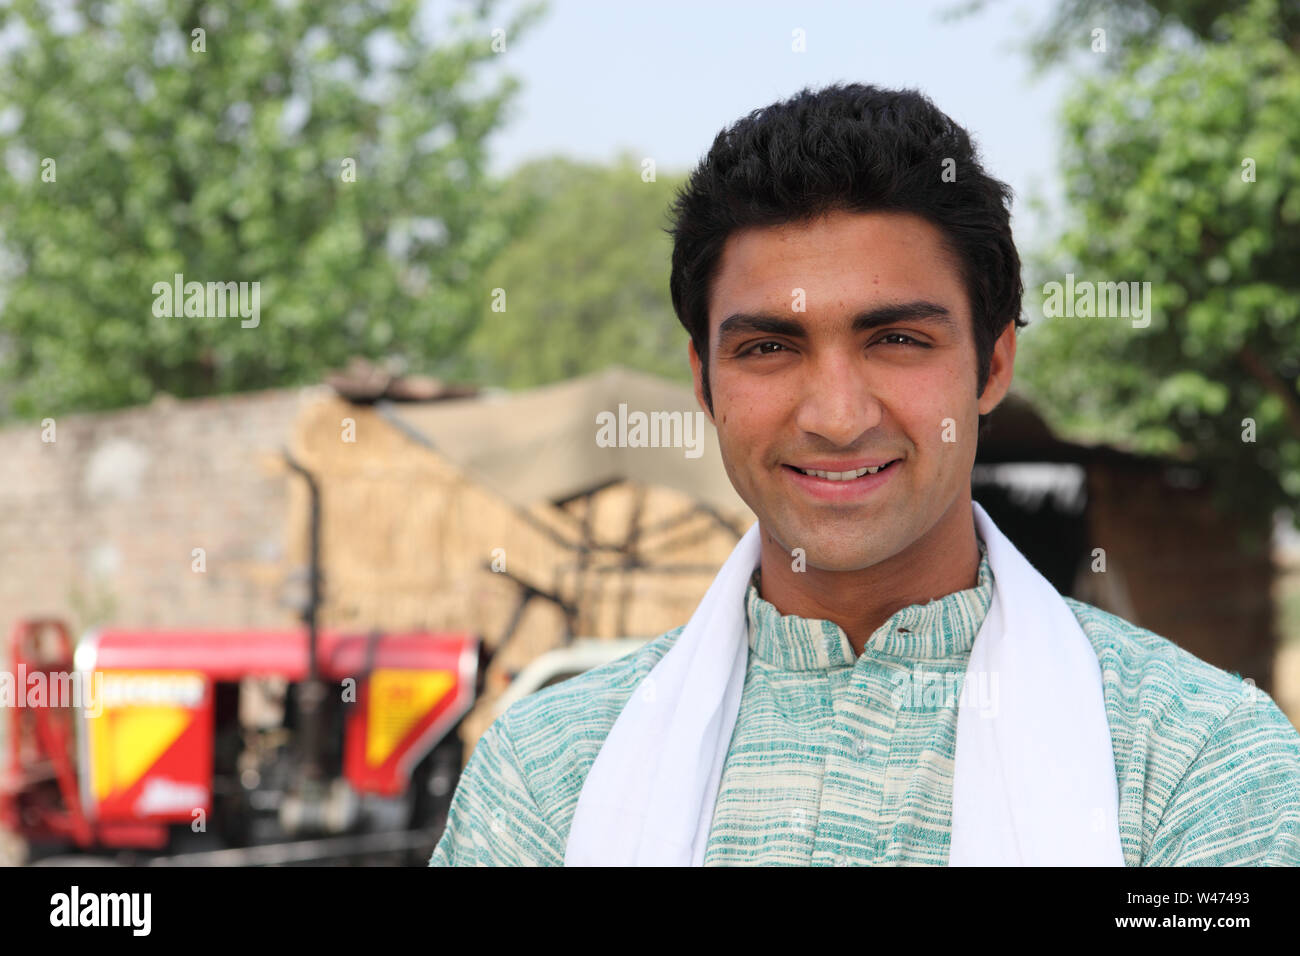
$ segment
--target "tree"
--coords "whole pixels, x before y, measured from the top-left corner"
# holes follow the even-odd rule
[[[1148,327],[1119,318],[1036,317],[1024,336],[1017,376],[1057,426],[1075,435],[1130,444],[1140,450],[1184,457],[1212,475],[1224,502],[1246,510],[1271,509],[1300,500],[1300,150],[1300,80],[1295,5],[1259,0],[1217,12],[1213,3],[1175,1],[1148,5],[1143,36],[1163,38],[1159,43],[1113,34],[1092,75],[1082,75],[1065,108],[1064,174],[1070,222],[1057,247],[1033,258],[1031,292],[1073,273],[1078,280],[1151,283],[1151,314]],[[1087,51],[1094,19],[1063,20],[1080,24],[1073,39]],[[1114,4],[1086,2],[1066,5],[1104,15]],[[1188,10],[1189,21],[1179,27],[1178,16]]]
[[[625,154],[610,168],[558,158],[530,162],[516,170],[503,189],[501,202],[529,221],[485,272],[485,285],[500,292],[494,297],[495,309],[484,300],[482,321],[466,346],[464,372],[468,377],[518,388],[571,378],[615,363],[688,383],[687,337],[673,313],[668,287],[671,252],[667,214],[674,190],[684,179],[658,170],[652,180],[639,158]]]
[[[500,122],[518,83],[506,76],[488,93],[473,92],[479,73],[542,12],[529,6],[508,23],[494,17],[488,0],[433,24],[417,0],[316,2],[285,0],[110,2],[76,4],[20,0],[0,13],[0,24],[15,41],[0,53],[0,220],[5,258],[0,283],[0,364],[13,414],[25,417],[143,402],[159,391],[190,396],[307,382],[353,355],[379,358],[401,351],[417,366],[430,366],[463,343],[479,313],[475,275],[509,237],[510,220],[485,213],[494,189],[485,172],[484,140]],[[181,274],[183,299],[205,315],[168,315],[162,290]],[[259,317],[231,316],[234,284],[245,283],[243,305]],[[207,295],[191,300],[189,282],[203,283]]]

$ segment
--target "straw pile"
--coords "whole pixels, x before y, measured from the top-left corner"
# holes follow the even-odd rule
[[[329,396],[303,410],[290,445],[291,455],[314,475],[321,490],[322,627],[359,631],[470,630],[496,651],[485,692],[465,724],[466,756],[492,718],[492,703],[514,674],[541,652],[563,645],[569,637],[655,636],[685,622],[745,526],[743,516],[715,516],[675,490],[620,482],[561,503],[537,502],[524,511],[496,496],[454,465],[402,433],[371,408]],[[288,560],[300,569],[308,565],[310,501],[306,482],[291,478]],[[528,601],[510,630],[526,589],[541,593]]]

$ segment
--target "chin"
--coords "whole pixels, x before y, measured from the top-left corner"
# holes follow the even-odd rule
[[[863,524],[846,518],[838,522],[844,526],[831,531],[825,522],[814,518],[810,527],[805,521],[796,522],[793,534],[787,536],[778,529],[773,529],[773,535],[789,552],[798,547],[803,549],[807,566],[829,571],[858,570],[879,562],[884,556],[878,541],[871,542],[872,546],[866,545]],[[800,532],[801,527],[809,530]]]
[[[827,571],[857,571],[872,567],[884,560],[885,555],[875,549],[866,550],[859,546],[853,547],[824,549],[816,556],[809,554],[808,565]]]

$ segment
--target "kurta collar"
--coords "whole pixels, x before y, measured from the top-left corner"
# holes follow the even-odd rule
[[[900,609],[873,633],[863,654],[930,659],[953,656],[970,649],[991,603],[993,578],[984,543],[976,537],[981,556],[976,586],[923,604],[916,604]],[[746,604],[750,648],[755,655],[778,668],[795,671],[827,669],[853,665],[857,659],[845,630],[831,621],[782,614],[759,594],[760,570],[756,568],[746,592]]]

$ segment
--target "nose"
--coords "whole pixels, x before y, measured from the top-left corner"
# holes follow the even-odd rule
[[[808,364],[795,423],[805,432],[818,435],[837,448],[853,447],[863,434],[880,425],[883,419],[883,406],[872,384],[870,370],[860,356],[831,355]]]

